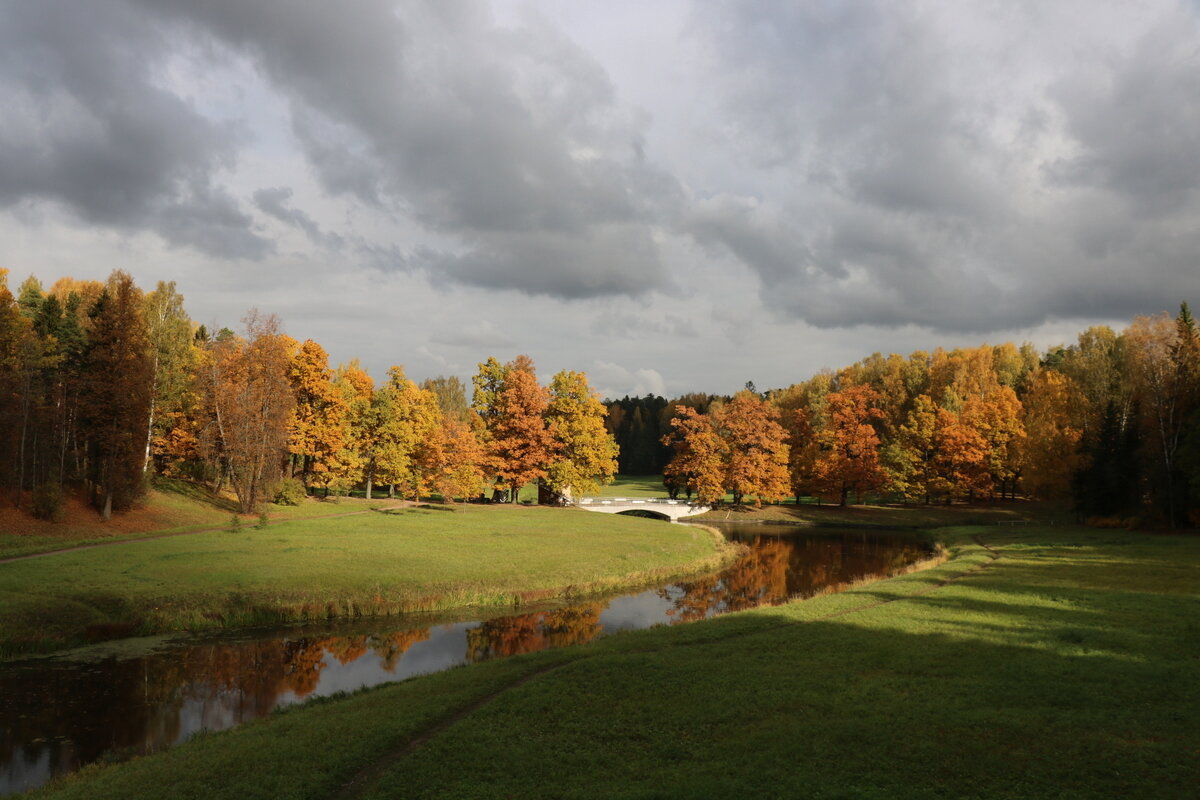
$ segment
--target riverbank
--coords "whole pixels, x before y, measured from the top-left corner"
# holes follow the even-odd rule
[[[58,798],[255,797],[651,796],[976,797],[1191,797],[1200,778],[1200,735],[1194,725],[1200,682],[1200,537],[1058,527],[987,527],[941,530],[952,558],[935,568],[804,601],[690,624],[611,637],[595,644],[489,662],[305,706],[122,765],[93,768],[33,796]]]
[[[97,640],[174,631],[245,627],[319,619],[388,615],[475,607],[510,608],[553,600],[569,600],[715,570],[736,557],[736,549],[711,530],[566,509],[483,506],[431,507],[426,506],[327,519],[299,519],[271,526],[135,541],[0,564],[0,653],[8,656],[49,651]]]

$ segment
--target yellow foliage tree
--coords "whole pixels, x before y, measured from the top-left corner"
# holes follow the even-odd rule
[[[563,371],[553,376],[550,387],[550,400],[546,414],[547,426],[554,443],[554,456],[546,470],[545,484],[551,498],[555,501],[596,491],[602,483],[610,483],[616,471],[617,445],[605,426],[605,408],[588,383],[586,373]]]
[[[310,339],[296,348],[291,358],[287,374],[291,384],[294,397],[294,412],[288,428],[288,448],[293,457],[291,464],[293,474],[298,464],[305,485],[322,487],[328,490],[337,479],[339,455],[346,449],[349,432],[348,419],[349,408],[346,396],[333,385],[333,372],[328,365],[328,354],[318,343]]]
[[[1070,496],[1072,477],[1081,466],[1079,447],[1086,415],[1084,398],[1073,380],[1059,371],[1038,369],[1030,375],[1023,405],[1023,423],[1027,435],[1022,444],[1024,469],[1022,475],[1022,484],[1030,494],[1043,499],[1063,499]]]

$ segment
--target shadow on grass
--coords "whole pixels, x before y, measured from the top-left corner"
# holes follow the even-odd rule
[[[1018,626],[1000,623],[986,632],[918,633],[930,620],[927,608],[915,608],[908,630],[831,621],[795,625],[774,614],[721,618],[684,630],[621,637],[595,646],[597,653],[505,693],[395,765],[371,797],[520,796],[542,797],[757,796],[786,797],[1189,797],[1199,776],[1195,750],[1200,741],[1185,699],[1196,695],[1198,663],[1080,653],[1072,640],[1078,621],[1065,614],[1049,625],[1051,645],[1028,647]],[[487,760],[463,771],[458,757],[463,752],[489,753]],[[1140,654],[1137,631],[1112,634]]]
[[[233,513],[240,511],[237,503],[232,500],[216,495],[204,485],[180,479],[164,478],[156,478],[153,483],[153,487],[164,494],[177,496],[222,511]]]

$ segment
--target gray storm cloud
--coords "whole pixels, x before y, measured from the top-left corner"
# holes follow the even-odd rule
[[[213,173],[235,162],[236,140],[231,128],[210,121],[156,80],[158,67],[170,51],[171,37],[157,24],[119,2],[71,3],[50,1],[43,3],[6,2],[0,9],[0,104],[5,110],[0,132],[0,207],[39,199],[57,203],[87,222],[127,230],[152,230],[172,245],[187,245],[220,258],[262,257],[272,244],[252,231],[251,221],[233,197],[213,180]]]
[[[1194,8],[1185,5],[1057,4],[776,3],[765,0],[694,4],[688,19],[654,39],[671,53],[671,73],[634,76],[657,86],[645,111],[624,99],[617,68],[547,17],[498,15],[486,2],[395,3],[369,0],[346,6],[278,0],[121,0],[0,2],[0,210],[52,203],[86,226],[145,233],[216,259],[267,259],[280,253],[270,233],[294,228],[319,252],[369,271],[427,276],[431,286],[516,292],[550,302],[688,296],[679,313],[707,313],[725,302],[707,286],[747,283],[777,318],[828,328],[872,325],[976,333],[1033,326],[1055,319],[1112,319],[1173,306],[1193,289],[1200,242],[1200,35]],[[190,92],[187,75],[216,73],[272,94],[287,130],[267,133]],[[675,141],[655,135],[658,117],[681,121],[703,158],[671,161]],[[248,165],[272,160],[304,165],[306,176],[256,175]],[[683,328],[703,331],[707,321],[689,317]],[[194,73],[173,69],[183,57]]]
[[[358,2],[351,13],[332,5],[279,2],[179,3],[170,4],[173,15],[203,26],[226,45],[249,54],[291,102],[294,131],[328,192],[351,194],[368,204],[401,209],[431,230],[457,238],[462,248],[451,256],[406,259],[400,263],[429,270],[433,279],[566,298],[642,293],[667,285],[667,274],[653,246],[653,233],[678,190],[672,179],[645,162],[640,147],[642,120],[619,106],[604,68],[549,27],[500,28],[484,4],[456,2],[393,7],[383,2]]]
[[[698,206],[690,227],[706,245],[720,245],[760,276],[764,304],[819,326],[916,324],[939,330],[976,332],[1033,325],[1052,318],[1124,317],[1177,304],[1194,289],[1200,161],[1200,38],[1194,12],[1169,6],[1132,34],[1114,25],[1107,41],[1075,43],[1088,57],[1070,58],[1060,44],[1033,54],[1041,72],[1018,97],[965,76],[1003,75],[1001,62],[990,63],[948,22],[915,5],[883,2],[804,4],[742,2],[695,8],[695,24],[715,55],[735,142],[749,170],[792,175],[786,190]],[[991,35],[1016,47],[1025,31],[1047,26],[1035,6],[1013,6],[1007,17],[976,7]],[[1112,8],[1088,6],[1101,17]]]

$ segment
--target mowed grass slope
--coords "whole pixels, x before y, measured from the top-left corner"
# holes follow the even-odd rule
[[[944,532],[954,557],[938,567],[833,595],[683,626],[624,634],[588,646],[475,665],[294,710],[122,765],[92,769],[34,796],[52,798],[597,797],[1036,798],[1195,798],[1200,777],[1200,538],[1077,529],[988,527]],[[976,535],[1000,553],[996,560],[972,538]],[[357,790],[338,795],[340,787],[357,777]]]
[[[166,534],[229,526],[237,507],[231,498],[214,496],[204,488],[188,482],[159,479],[134,510],[116,513],[107,523],[77,496],[68,497],[62,521],[53,522],[36,519],[24,511],[10,506],[0,507],[0,559],[79,546],[150,537]],[[271,521],[344,515],[398,504],[385,498],[368,501],[358,498],[335,498],[327,502],[309,498],[298,506],[265,505],[264,509]],[[238,515],[246,526],[257,522],[256,515]]]
[[[251,625],[282,621],[488,606],[506,606],[590,594],[718,567],[732,556],[733,549],[708,530],[568,509],[459,506],[453,511],[416,508],[329,519],[297,520],[267,527],[132,542],[0,564],[0,653],[42,650],[101,636]]]

